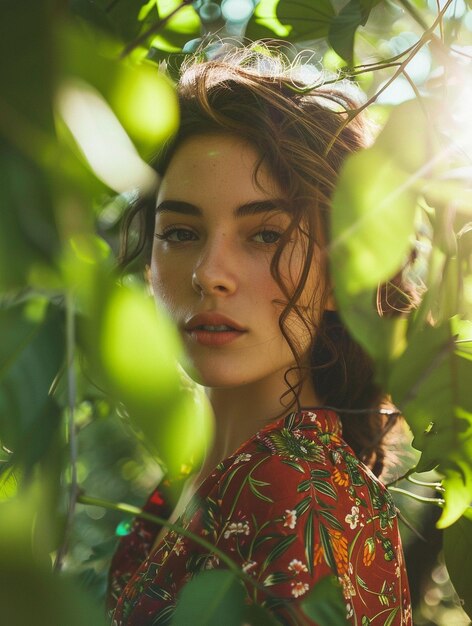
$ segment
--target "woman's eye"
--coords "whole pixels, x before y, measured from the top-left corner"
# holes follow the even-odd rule
[[[252,239],[260,243],[269,244],[273,244],[277,243],[280,239],[283,234],[279,232],[274,230],[262,230],[254,235]]]
[[[183,228],[169,228],[161,233],[157,233],[155,235],[158,239],[174,243],[178,243],[182,242],[193,241],[197,239],[196,234],[191,230]]]

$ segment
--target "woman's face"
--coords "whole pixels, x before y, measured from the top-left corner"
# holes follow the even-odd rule
[[[290,224],[290,215],[281,209],[283,193],[264,165],[259,170],[256,183],[253,176],[259,156],[253,147],[243,140],[229,135],[214,134],[191,137],[178,147],[163,178],[158,195],[151,272],[153,290],[158,303],[165,308],[178,327],[191,363],[198,374],[198,381],[209,387],[235,387],[262,381],[270,383],[272,377],[279,379],[294,362],[292,353],[279,328],[279,318],[285,299],[271,274],[270,263],[280,237]],[[281,257],[280,270],[288,285],[296,281],[304,260],[302,241],[289,242]],[[288,329],[296,339],[300,354],[307,353],[312,340],[309,332],[295,315],[291,314],[287,322]],[[317,276],[310,276],[305,290],[311,297],[319,282]]]

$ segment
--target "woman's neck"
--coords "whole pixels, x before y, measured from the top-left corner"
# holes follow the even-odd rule
[[[283,395],[287,390],[287,385],[282,375],[276,379],[272,378],[236,388],[209,388],[207,392],[215,415],[215,437],[214,444],[205,462],[202,473],[210,471],[219,462],[230,455],[268,423],[283,416],[296,409],[297,405],[293,392]],[[298,391],[297,395],[300,406],[315,406],[319,404],[311,382],[306,381]]]

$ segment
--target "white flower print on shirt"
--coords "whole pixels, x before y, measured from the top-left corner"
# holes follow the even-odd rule
[[[291,592],[294,597],[296,598],[301,596],[305,594],[309,589],[309,585],[300,581],[295,583],[293,581],[291,584],[292,588]]]
[[[308,570],[305,564],[301,561],[297,559],[293,559],[289,564],[288,566],[288,570],[298,575],[299,574],[303,572],[308,572]]]
[[[250,534],[250,528],[248,522],[231,522],[227,528],[224,533],[224,537],[225,539],[229,538],[232,534],[238,535],[242,534],[246,535],[246,536]]]
[[[347,514],[345,518],[345,521],[350,524],[349,525],[352,530],[356,528],[359,522],[359,507],[355,506],[352,506],[351,510],[351,514]]]
[[[297,521],[297,513],[295,509],[291,510],[287,509],[284,514],[284,527],[288,527],[293,530],[295,528]]]

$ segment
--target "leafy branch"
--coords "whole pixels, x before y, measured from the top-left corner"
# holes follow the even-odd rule
[[[381,94],[403,73],[408,65],[424,46],[434,38],[434,31],[441,20],[443,15],[454,0],[447,0],[443,8],[438,16],[430,27],[426,29],[419,41],[415,44],[405,60],[399,65],[397,70],[393,74],[376,93],[371,96],[366,102],[352,112],[347,115],[344,121],[333,135],[325,150],[325,157],[328,154],[339,136],[347,125],[358,115],[376,101]]]

